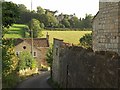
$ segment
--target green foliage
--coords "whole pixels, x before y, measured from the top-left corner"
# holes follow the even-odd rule
[[[45,14],[45,11],[42,7],[38,6],[37,8],[37,12],[39,15],[44,14]]]
[[[86,34],[81,38],[80,39],[80,45],[86,48],[91,48],[92,46],[92,34]]]
[[[36,19],[32,19],[30,23],[29,24],[30,29],[33,31],[33,38],[37,38],[39,36],[37,35],[42,36],[42,29],[41,29],[39,20]],[[30,31],[30,36],[32,34]]]
[[[78,18],[75,16],[74,16],[68,21],[70,22],[70,26],[73,28],[79,28],[79,25],[78,24],[80,23]]]
[[[3,28],[7,27],[8,28],[10,26],[14,23],[15,23],[19,16],[19,12],[17,4],[10,2],[3,2],[2,5],[2,23],[3,31],[2,30],[3,35],[2,33],[3,37],[6,32],[6,29]]]
[[[3,78],[2,83],[2,87],[5,88],[13,88],[19,83],[20,79],[20,78],[17,74],[16,72],[11,72],[13,73],[10,73],[6,76],[2,76],[2,80]]]
[[[53,57],[53,46],[51,46],[48,50],[46,56],[46,60],[49,66],[52,67]]]
[[[91,24],[93,16],[91,14],[87,15],[89,14],[86,14],[85,18],[82,19],[80,23],[82,29],[88,28],[92,28],[92,22]]]
[[[32,68],[32,69],[37,67],[37,62],[36,61],[29,52],[21,52],[19,56],[19,61],[17,69],[20,70],[27,69],[28,68]]]
[[[66,19],[64,19],[60,22],[67,28],[71,27],[70,26],[70,24],[68,20]]]
[[[44,23],[45,27],[56,27],[58,25],[58,21],[55,16],[53,16],[50,14],[44,14],[40,15],[40,20],[39,18],[40,22]]]
[[[14,48],[13,45],[13,40],[11,39],[2,39],[2,67],[3,71],[2,69],[3,75],[3,76],[7,76],[10,72],[11,74],[13,70],[14,71],[16,69],[18,61],[18,59],[15,55],[15,53],[13,49]]]
[[[2,83],[3,89],[5,87],[6,88],[15,87],[13,86],[17,84],[15,83],[17,83],[19,78],[18,77],[16,73],[17,73],[16,68],[17,68],[18,60],[18,59],[15,55],[13,48],[13,40],[11,39],[2,39]]]

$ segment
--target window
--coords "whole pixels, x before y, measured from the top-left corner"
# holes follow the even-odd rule
[[[23,46],[23,49],[26,49],[26,46]]]
[[[37,55],[37,53],[35,51],[33,54],[33,57],[36,57]]]
[[[16,52],[17,57],[19,54],[19,52]]]

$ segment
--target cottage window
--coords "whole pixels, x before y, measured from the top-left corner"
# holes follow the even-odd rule
[[[35,51],[33,54],[33,57],[36,57],[37,55],[37,53]]]
[[[23,46],[23,49],[26,49],[26,46]]]
[[[17,57],[19,54],[19,52],[16,52]]]

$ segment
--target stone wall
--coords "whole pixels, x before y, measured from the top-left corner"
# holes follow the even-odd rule
[[[119,30],[120,26],[119,24],[120,20],[119,21],[120,17],[120,3],[118,2],[100,2],[99,5],[99,10],[98,14],[94,17],[93,24],[93,50],[96,51],[114,51],[119,53],[120,55],[120,34],[119,36],[120,32],[120,28]]]
[[[91,49],[85,49],[81,47],[75,46],[67,45],[62,41],[56,39],[55,41],[54,39],[54,49],[53,54],[54,52],[53,69],[53,80],[58,83],[61,87],[66,88],[118,88],[119,83],[118,85],[119,78],[118,80],[119,74],[118,69],[120,65],[119,65],[120,63],[117,61],[120,61],[120,57],[117,53],[108,51],[99,51],[94,53]],[[59,50],[57,56],[56,53],[56,44],[59,48]]]

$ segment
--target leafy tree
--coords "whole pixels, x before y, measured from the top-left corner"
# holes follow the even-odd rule
[[[28,8],[23,4],[18,4],[19,13],[20,12],[27,12],[30,11],[26,9]]]
[[[93,16],[91,14],[87,15],[89,14],[86,14],[85,18],[82,19],[81,24],[83,26],[80,26],[84,29],[85,28],[92,28],[92,22],[91,24]]]
[[[6,27],[9,28],[9,26],[10,26],[14,23],[15,23],[18,18],[19,18],[19,14],[18,5],[14,3],[10,2],[3,2],[2,5],[2,23],[3,33],[2,31],[3,35],[4,37],[4,35],[7,31],[8,30],[4,28]]]
[[[37,13],[41,15],[41,14],[45,14],[45,11],[42,7],[38,6],[37,9]]]
[[[23,4],[18,4],[18,7],[20,15],[19,20],[18,18],[17,23],[23,24],[27,24],[31,19],[32,17],[33,19],[33,15],[31,11],[27,9],[27,7]]]
[[[52,77],[52,68],[53,56],[53,46],[49,48],[46,55],[46,60],[51,69],[50,68],[51,72],[51,79]]]
[[[80,40],[80,45],[86,48],[91,48],[92,46],[92,34],[86,34],[81,38],[80,38],[79,42]]]
[[[2,39],[2,87],[5,88],[13,88],[16,84],[17,82],[18,84],[18,77],[16,69],[17,68],[18,60],[18,59],[15,54],[13,49],[14,47],[12,42],[14,41],[11,39]]]
[[[32,19],[30,23],[29,24],[30,29],[33,31],[33,38],[37,38],[38,36],[42,36],[42,29],[41,29],[39,20],[36,19]],[[31,31],[30,34],[31,36]]]
[[[69,20],[70,24],[71,27],[74,28],[78,28],[79,27],[78,23],[79,25],[79,19],[75,16],[73,17]]]
[[[2,68],[3,76],[5,76],[9,74],[10,72],[11,74],[13,70],[14,71],[16,69],[18,61],[18,59],[15,54],[13,49],[14,47],[13,42],[12,44],[13,40],[11,39],[2,39]]]
[[[29,52],[21,52],[19,55],[19,61],[17,69],[20,70],[27,69],[28,68],[32,68],[32,69],[37,67],[37,62],[36,61]]]
[[[71,27],[70,26],[70,24],[68,20],[66,19],[64,19],[60,22],[67,28]]]
[[[54,16],[50,14],[44,14],[40,15],[40,18],[39,19],[41,23],[44,23],[45,27],[56,27],[58,24],[59,23],[55,16]]]

